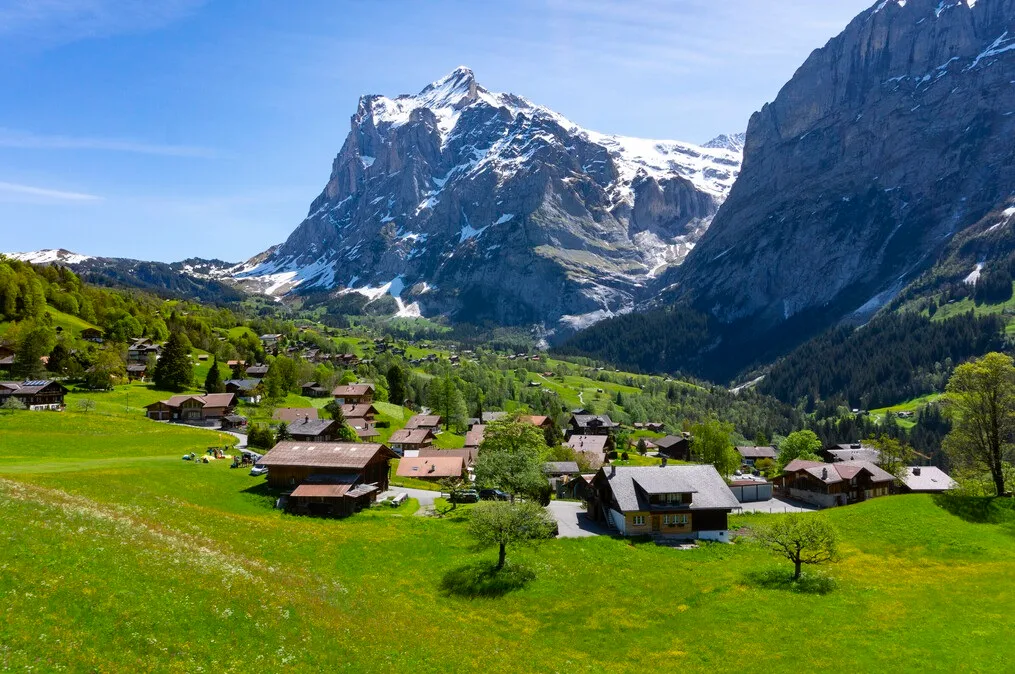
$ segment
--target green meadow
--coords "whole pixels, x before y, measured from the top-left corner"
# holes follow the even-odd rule
[[[398,672],[855,671],[1015,671],[1015,527],[1010,510],[995,508],[988,519],[975,507],[943,507],[928,496],[891,497],[812,515],[831,521],[841,533],[841,559],[798,588],[785,583],[790,567],[750,540],[750,529],[774,516],[734,516],[737,543],[682,550],[606,537],[549,541],[535,549],[509,549],[509,568],[493,575],[494,551],[476,551],[465,532],[464,508],[444,519],[416,517],[414,501],[398,509],[379,507],[342,521],[292,517],[276,511],[263,481],[220,461],[198,465],[179,458],[223,441],[215,432],[171,426],[130,417],[72,411],[63,414],[15,412],[0,417],[0,669],[18,671],[188,672],[311,671]]]

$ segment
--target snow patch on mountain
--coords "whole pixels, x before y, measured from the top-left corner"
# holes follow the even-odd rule
[[[68,251],[64,249],[45,249],[37,251],[5,253],[4,255],[10,258],[33,264],[54,264],[54,263],[71,265],[78,264],[94,259],[93,257],[79,254]]]

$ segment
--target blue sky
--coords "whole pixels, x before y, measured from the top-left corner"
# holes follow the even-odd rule
[[[327,180],[331,162],[343,142],[359,95],[413,93],[459,65],[469,65],[485,88],[516,93],[554,109],[587,128],[610,133],[703,142],[720,133],[744,130],[751,113],[772,99],[809,53],[836,34],[873,0],[520,0],[508,1],[201,0],[0,0],[0,250],[17,251],[62,247],[79,253],[172,261],[194,256],[240,261],[284,239],[296,227]]]

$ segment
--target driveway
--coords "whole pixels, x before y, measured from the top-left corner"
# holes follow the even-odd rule
[[[411,498],[416,499],[419,503],[421,511],[428,507],[433,506],[435,499],[441,495],[441,492],[392,486],[388,490],[397,493],[405,493]]]
[[[774,498],[767,501],[763,501],[741,504],[743,512],[787,513],[802,512],[808,512],[818,510],[817,506],[800,501],[777,498]]]
[[[547,509],[557,521],[559,530],[558,537],[563,538],[570,538],[587,537],[610,534],[607,529],[592,521],[579,502],[567,501],[551,501]]]

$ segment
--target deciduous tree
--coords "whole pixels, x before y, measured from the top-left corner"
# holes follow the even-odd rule
[[[794,564],[794,580],[799,580],[803,564],[811,565],[834,561],[837,555],[837,536],[834,528],[819,516],[811,514],[788,514],[781,516],[774,524],[757,530],[758,539],[779,554],[785,557]]]
[[[496,570],[502,569],[506,561],[507,545],[529,544],[552,536],[556,523],[547,511],[536,503],[530,501],[517,503],[498,501],[491,501],[479,504],[471,510],[469,520],[469,532],[479,545],[489,547],[496,546],[500,550]]]
[[[945,404],[953,420],[953,427],[943,443],[945,450],[956,464],[990,472],[997,496],[1006,493],[1003,463],[1012,456],[1015,431],[1015,366],[1011,357],[1000,353],[989,353],[980,359],[958,366],[949,380],[946,391]]]
[[[780,469],[784,468],[787,464],[796,459],[817,461],[821,460],[817,453],[821,448],[821,441],[812,430],[800,430],[792,433],[783,440],[779,447],[778,464]]]
[[[499,488],[512,495],[512,501],[517,494],[535,494],[547,480],[542,471],[548,452],[542,432],[539,428],[513,415],[495,421],[487,425],[475,466],[476,482],[482,485]]]
[[[734,429],[732,424],[715,419],[711,419],[692,426],[693,449],[697,459],[703,463],[712,464],[723,477],[729,477],[741,465],[740,456],[735,449],[731,439]]]

